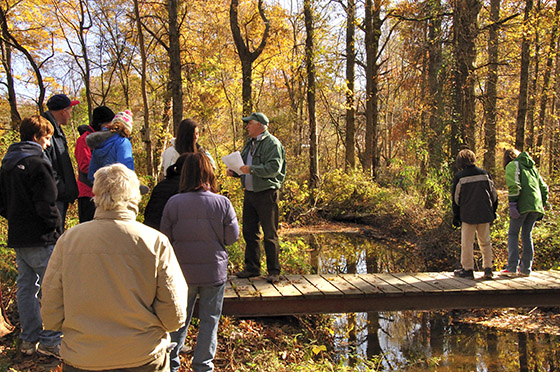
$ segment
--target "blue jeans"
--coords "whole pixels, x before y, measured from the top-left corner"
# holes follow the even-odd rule
[[[221,285],[212,287],[200,286],[193,286],[189,285],[188,293],[187,320],[184,326],[177,331],[171,333],[171,341],[178,344],[170,353],[170,368],[171,372],[178,372],[180,365],[179,353],[183,347],[198,295],[199,297],[199,307],[198,314],[200,322],[198,335],[192,363],[193,372],[214,371],[213,361],[217,346],[217,339],[218,325],[221,315],[225,287],[225,283]]]
[[[508,235],[508,261],[507,270],[511,272],[516,272],[518,268],[520,273],[530,274],[532,266],[534,251],[532,236],[532,230],[536,221],[542,215],[537,212],[529,212],[527,213],[523,213],[518,219],[510,218],[510,221]],[[522,251],[521,259],[520,261],[519,248],[519,235],[521,229]]]
[[[53,244],[48,246],[44,246],[21,248],[16,248],[16,261],[18,269],[17,286],[17,297],[19,317],[22,330],[19,337],[23,340],[34,343],[38,342],[46,346],[52,346],[60,343],[62,333],[57,331],[44,330],[40,313],[40,304],[38,299],[44,274],[54,246]]]

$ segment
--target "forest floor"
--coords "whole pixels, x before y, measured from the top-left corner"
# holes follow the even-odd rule
[[[215,360],[216,370],[227,371],[250,370],[239,366],[259,365],[263,356],[254,354],[254,350],[270,350],[269,358],[280,358],[279,362],[293,362],[296,366],[305,353],[315,352],[316,345],[324,345],[329,343],[328,327],[317,326],[326,319],[311,317],[289,317],[250,319],[240,319],[225,317],[221,321],[218,341],[219,345]],[[560,335],[560,309],[554,308],[512,309],[486,309],[467,311],[453,311],[453,318],[455,322],[475,324],[498,329],[516,332],[543,333]],[[306,233],[338,232],[355,233],[360,232],[377,239],[389,241],[402,240],[409,246],[428,246],[439,249],[429,241],[425,241],[427,234],[408,234],[395,237],[391,230],[371,222],[369,224],[359,223],[321,221],[310,225],[299,227],[281,226],[280,235],[300,235]],[[60,363],[54,358],[35,356],[22,356],[17,350],[17,331],[0,339],[0,371],[26,371],[30,372],[61,371]],[[196,329],[190,326],[186,346],[187,353],[182,355],[183,361],[182,371],[189,371],[190,361],[196,340]],[[15,296],[15,291],[4,294],[4,301],[8,297]],[[8,315],[11,320],[17,318],[13,313]],[[15,311],[15,306],[10,306],[9,311]],[[428,251],[427,256],[437,254]],[[399,223],[394,221],[393,225],[398,227]]]

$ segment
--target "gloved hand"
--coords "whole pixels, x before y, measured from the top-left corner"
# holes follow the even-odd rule
[[[517,207],[517,202],[509,202],[509,212],[510,218],[516,219],[520,218],[520,214]]]

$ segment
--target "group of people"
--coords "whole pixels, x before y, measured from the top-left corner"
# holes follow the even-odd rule
[[[456,277],[474,279],[474,261],[473,248],[476,235],[482,256],[483,279],[493,279],[493,256],[490,235],[490,224],[495,220],[498,203],[498,197],[494,183],[488,172],[475,165],[476,159],[474,152],[468,149],[463,149],[458,153],[455,164],[459,171],[455,174],[452,184],[452,197],[453,225],[461,228],[461,268],[453,272]],[[531,275],[534,253],[532,231],[536,222],[544,217],[548,196],[548,188],[539,173],[533,160],[527,152],[520,152],[515,149],[506,149],[503,155],[503,164],[508,192],[508,203],[510,220],[508,234],[508,257],[507,266],[498,274],[506,277]],[[522,243],[522,252],[520,257],[519,244],[520,231]]]
[[[63,371],[178,371],[180,366],[179,353],[184,344],[187,331],[197,300],[200,325],[192,365],[194,371],[211,371],[216,350],[218,325],[221,314],[228,264],[227,246],[237,241],[239,234],[237,216],[229,199],[218,194],[214,160],[198,143],[198,125],[187,118],[180,124],[174,146],[166,151],[163,161],[167,175],[153,190],[145,212],[145,224],[137,222],[141,185],[135,173],[130,138],[133,123],[130,110],[115,114],[106,106],[95,108],[90,126],[81,127],[75,153],[79,176],[74,176],[63,127],[69,121],[73,106],[79,104],[61,93],[50,98],[44,116],[32,116],[23,120],[20,129],[21,141],[10,145],[0,168],[0,215],[8,219],[8,246],[15,249],[18,268],[17,297],[21,328],[19,350],[26,355],[37,353],[63,358]],[[249,137],[242,151],[244,163],[240,175],[228,170],[228,175],[240,177],[245,191],[243,233],[247,243],[245,269],[236,275],[244,278],[260,275],[259,227],[263,229],[269,282],[278,282],[280,272],[278,234],[278,191],[285,177],[286,168],[284,147],[267,129],[269,119],[261,112],[243,118]],[[80,223],[64,232],[64,224],[67,208],[77,197]]]

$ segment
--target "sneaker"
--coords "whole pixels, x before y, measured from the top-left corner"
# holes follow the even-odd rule
[[[483,279],[492,279],[493,275],[492,269],[490,268],[485,268],[484,270]]]
[[[30,341],[21,340],[20,343],[19,348],[22,354],[27,355],[33,355],[37,349],[37,343],[29,342]]]
[[[276,283],[280,281],[280,279],[279,274],[269,274],[266,278],[267,282],[270,283]]]
[[[516,272],[512,272],[507,269],[503,269],[505,270],[501,270],[499,274],[500,276],[509,277],[517,276],[517,274]]]
[[[530,276],[530,272],[523,272],[519,271],[518,270],[517,275],[521,277],[526,277]]]
[[[246,278],[257,277],[261,275],[258,273],[251,272],[247,270],[242,270],[244,271],[237,272],[235,275],[239,278]]]
[[[54,357],[60,359],[60,344],[58,344],[51,346],[47,346],[43,344],[39,344],[38,349],[37,347],[37,352],[43,355],[48,356]]]
[[[454,271],[454,276],[463,278],[474,279],[474,277],[473,270],[469,270],[459,269]]]

